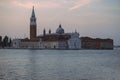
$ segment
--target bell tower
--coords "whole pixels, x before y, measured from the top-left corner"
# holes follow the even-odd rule
[[[32,14],[30,18],[30,40],[34,40],[36,37],[36,32],[37,34],[36,30],[36,26],[37,27],[35,14],[34,10],[34,6],[33,5]]]

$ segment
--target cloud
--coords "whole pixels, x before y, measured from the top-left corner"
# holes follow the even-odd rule
[[[15,0],[12,2],[15,6],[17,6],[27,8],[32,8],[30,7],[35,6],[37,8],[47,9],[58,8],[60,5],[59,4],[52,1],[40,1],[42,2],[38,1],[40,2],[36,1],[33,1],[29,2],[31,1],[22,2]]]
[[[15,1],[11,2],[16,6],[24,7],[25,8],[29,8],[33,6],[33,5],[37,5],[35,3],[29,2],[22,3],[22,2]]]
[[[8,3],[8,5],[16,7],[20,7],[24,8],[31,9],[32,6],[35,6],[35,8],[44,9],[54,9],[58,8],[65,9],[74,10],[82,7],[92,3],[92,2],[96,0],[62,0],[58,1],[54,0],[2,0],[1,2],[0,0],[0,5],[4,6],[4,4]]]
[[[73,5],[73,6],[68,9],[70,10],[74,10],[87,5],[92,3],[94,0],[77,0],[73,3],[76,5]]]

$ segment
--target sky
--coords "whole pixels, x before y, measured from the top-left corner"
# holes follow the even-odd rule
[[[16,38],[22,38],[29,37],[30,19],[30,17],[32,12],[32,8],[34,5],[35,9],[35,13],[37,20],[37,35],[43,34],[43,29],[45,28],[48,33],[49,28],[50,29],[52,30],[52,33],[56,32],[56,30],[58,27],[60,23],[64,29],[66,33],[71,32],[75,32],[75,30],[80,33],[80,37],[83,37],[88,36],[94,38],[110,38],[114,40],[114,45],[120,45],[120,0],[0,0],[0,35],[3,36],[7,35],[13,39]]]

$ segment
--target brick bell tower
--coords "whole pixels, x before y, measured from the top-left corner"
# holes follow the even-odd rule
[[[32,14],[30,20],[30,40],[34,40],[36,37],[36,32],[37,34],[36,29],[37,25],[36,24],[36,19],[34,10],[34,6],[33,5]]]

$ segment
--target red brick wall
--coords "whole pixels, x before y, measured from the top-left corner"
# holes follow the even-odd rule
[[[31,25],[30,28],[30,38],[31,40],[35,38],[36,38],[36,26],[35,25]]]

